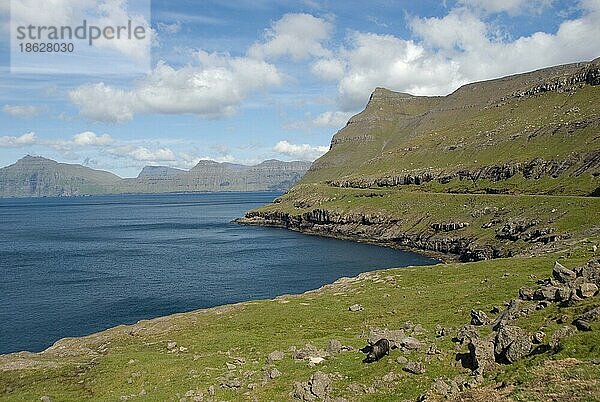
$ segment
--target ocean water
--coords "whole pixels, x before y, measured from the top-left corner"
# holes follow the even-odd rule
[[[211,194],[125,195],[72,198],[0,199],[0,353],[43,350],[62,337],[82,336],[117,325],[169,314],[252,299],[271,298],[281,294],[305,292],[345,276],[354,276],[365,271],[381,268],[432,264],[437,261],[417,254],[347,241],[303,235],[282,229],[241,226],[230,222],[248,210],[269,202],[279,194],[273,193],[219,193]]]

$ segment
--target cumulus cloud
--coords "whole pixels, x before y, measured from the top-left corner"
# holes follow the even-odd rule
[[[200,67],[187,66],[178,70],[161,61],[155,69],[142,80],[136,83],[133,89],[125,90],[109,86],[101,82],[81,86],[71,91],[69,95],[72,102],[79,107],[80,113],[84,116],[94,120],[112,122],[124,122],[132,119],[135,113],[152,113],[169,114],[192,113],[207,117],[218,117],[232,114],[236,107],[252,92],[280,84],[282,78],[275,66],[262,61],[242,57],[237,58],[226,55],[211,54],[201,51],[197,55]]]
[[[42,107],[27,105],[28,106],[14,105],[5,105],[2,109],[3,112],[11,116],[19,118],[30,118],[39,115],[43,111]]]
[[[19,136],[4,136],[0,137],[0,148],[17,148],[37,144],[37,135],[33,132],[29,132]]]
[[[75,135],[72,140],[73,144],[80,146],[102,146],[107,145],[112,143],[113,141],[112,137],[108,134],[97,135],[96,133],[90,131],[86,131]]]
[[[159,32],[163,32],[169,34],[175,34],[181,31],[182,25],[180,21],[173,22],[175,23],[170,24],[162,22],[157,22],[157,27]]]
[[[312,120],[312,124],[317,127],[326,127],[339,128],[345,126],[348,121],[353,114],[352,113],[335,111],[328,111],[319,115]]]
[[[290,156],[299,159],[312,161],[318,158],[324,154],[330,149],[326,146],[315,146],[307,144],[293,144],[287,141],[288,140],[284,140],[279,142],[274,146],[273,150],[278,153]]]
[[[265,40],[259,43],[255,43],[248,51],[249,56],[259,59],[277,58],[283,56],[289,56],[296,61],[304,59],[311,56],[318,57],[328,56],[331,52],[322,45],[330,38],[333,26],[332,23],[322,18],[319,18],[309,14],[299,13],[290,13],[285,15],[279,20],[274,23],[271,28],[265,32]]]
[[[360,109],[374,88],[379,86],[416,95],[446,95],[465,83],[494,78],[560,64],[592,59],[600,55],[600,43],[596,38],[600,37],[600,0],[586,0],[580,3],[585,12],[578,18],[562,22],[555,33],[538,32],[511,40],[473,8],[478,2],[473,1],[470,7],[461,6],[453,9],[444,17],[418,18],[409,18],[408,23],[415,38],[406,39],[390,35],[356,32],[350,34],[346,45],[336,51],[335,55],[313,64],[312,71],[320,79],[328,80],[338,76],[338,102],[341,110],[351,111]],[[488,10],[507,11],[525,5],[525,2],[501,2],[506,6],[502,10],[492,7],[496,2],[479,2],[488,4]]]
[[[109,153],[118,157],[132,159],[136,161],[147,162],[174,162],[178,159],[175,153],[170,148],[149,149],[142,146],[126,146],[115,147],[109,150]]]

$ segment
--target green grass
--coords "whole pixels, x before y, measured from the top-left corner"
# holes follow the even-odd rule
[[[177,400],[190,390],[199,390],[205,394],[211,385],[215,386],[217,400],[240,400],[256,397],[260,400],[288,400],[294,382],[307,380],[316,370],[340,374],[333,384],[333,395],[359,400],[373,400],[373,395],[356,395],[346,389],[350,383],[357,383],[371,386],[389,372],[398,374],[398,380],[378,390],[377,400],[412,400],[428,389],[437,377],[452,378],[465,372],[454,364],[454,347],[450,336],[435,339],[436,324],[455,329],[469,322],[470,308],[488,310],[515,296],[519,287],[534,283],[535,279],[549,276],[553,262],[560,255],[548,255],[543,257],[502,259],[468,264],[452,264],[376,271],[357,281],[333,285],[316,292],[175,315],[162,319],[142,322],[133,326],[122,326],[75,341],[67,341],[67,349],[76,355],[59,357],[56,349],[27,358],[36,361],[57,363],[58,367],[0,371],[0,399],[10,401],[38,400],[43,395],[51,396],[53,401],[90,399],[97,400],[115,400],[125,395],[139,395],[144,389],[147,400]],[[425,354],[427,347],[406,357],[422,361],[428,370],[421,377],[405,373],[394,360],[402,352],[392,351],[391,356],[369,366],[361,362],[363,355],[357,351],[344,352],[311,369],[305,362],[293,361],[288,351],[291,346],[303,347],[307,342],[323,349],[330,339],[339,339],[343,344],[359,348],[364,346],[369,327],[400,328],[405,321],[423,325],[427,334],[418,337],[427,345],[433,345],[446,352],[439,358]],[[571,340],[558,357],[576,356],[585,360],[600,356],[600,350],[585,348],[590,339],[579,335]],[[283,375],[262,385],[266,356],[273,350],[286,351],[286,358],[273,364]],[[540,356],[519,365],[519,369],[502,367],[501,375],[516,381],[527,381],[527,372],[540,364]],[[235,358],[243,358],[247,362],[231,370],[244,386],[236,390],[221,388],[219,378],[227,375],[226,362],[235,363]],[[529,329],[542,326],[559,312],[549,309],[538,312]],[[590,254],[582,250],[572,253],[563,263],[572,266],[586,261]],[[167,353],[167,344],[171,340],[186,348],[185,352]],[[348,306],[355,303],[363,305],[364,311],[350,313]],[[0,357],[0,367],[15,357]],[[246,387],[253,383],[258,385],[251,390]]]

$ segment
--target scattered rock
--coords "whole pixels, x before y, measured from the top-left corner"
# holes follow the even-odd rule
[[[535,332],[532,338],[532,342],[535,344],[542,344],[544,341],[546,336],[545,332],[541,331],[536,331],[538,332]]]
[[[482,375],[494,369],[495,365],[495,344],[490,340],[484,340],[474,339],[468,346],[473,370],[478,374]]]
[[[321,357],[316,356],[312,356],[308,358],[309,364],[308,362],[309,367],[313,367],[318,364],[322,363],[325,359]]]
[[[226,366],[228,370],[232,370],[236,369],[236,365],[235,365],[231,363],[227,362],[226,365]]]
[[[494,349],[497,360],[513,363],[519,359],[526,356],[530,353],[532,347],[528,332],[519,327],[506,325],[500,328],[495,338]]]
[[[565,267],[557,261],[554,265],[552,273],[553,277],[560,282],[564,284],[568,283],[574,280],[576,276],[575,272]]]
[[[294,388],[292,393],[292,397],[303,401],[312,401],[320,399],[326,399],[331,390],[331,380],[327,374],[317,371],[311,377],[308,382],[295,382],[293,386]]]
[[[396,358],[396,362],[399,364],[404,365],[409,362],[407,358],[403,356],[400,356]]]
[[[576,333],[576,329],[571,326],[564,326],[554,332],[551,339],[550,346],[554,351],[558,351],[560,347],[561,341],[571,336]]]
[[[425,370],[423,366],[420,362],[410,361],[406,363],[402,369],[403,371],[414,374],[418,375],[426,373],[425,372]]]
[[[471,325],[479,326],[484,325],[485,325],[489,322],[489,318],[488,317],[483,311],[479,310],[475,310],[473,309],[470,314],[471,316]]]
[[[401,340],[401,347],[411,350],[417,350],[421,348],[421,342],[415,338],[411,337],[407,337]]]
[[[343,347],[341,342],[340,341],[336,339],[331,339],[333,340],[330,340],[326,348],[326,352],[330,354],[337,354],[341,352],[342,348]]]
[[[352,312],[355,312],[364,310],[363,306],[359,304],[354,304],[350,306],[349,306],[348,310]]]
[[[592,283],[584,283],[580,285],[579,286],[577,290],[577,295],[582,298],[589,298],[594,296],[598,291],[598,286]]]
[[[267,364],[271,364],[276,361],[278,361],[284,359],[285,356],[283,352],[277,350],[270,353],[267,358]]]
[[[45,402],[51,402],[51,398],[48,396],[42,396],[41,398],[40,396],[40,401]]]
[[[373,344],[381,339],[386,339],[389,341],[391,349],[395,349],[400,347],[403,339],[407,337],[403,329],[395,330],[382,329],[374,328],[370,330],[367,340],[369,344]]]
[[[167,351],[172,352],[177,350],[177,346],[178,346],[176,342],[172,341],[171,341],[167,343]]]
[[[476,327],[471,325],[465,325],[458,331],[456,336],[452,340],[461,344],[469,343],[474,339],[479,339],[480,335]]]
[[[265,373],[265,379],[274,379],[280,377],[282,373],[276,368],[271,368],[273,369],[268,369]]]

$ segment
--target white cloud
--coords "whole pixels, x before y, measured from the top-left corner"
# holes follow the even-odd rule
[[[37,135],[33,132],[29,132],[19,136],[4,136],[0,137],[0,148],[15,148],[22,147],[30,145],[33,145],[37,143]]]
[[[163,22],[159,22],[157,23],[157,27],[160,32],[163,32],[169,34],[175,34],[181,31],[182,25],[180,21],[176,21],[175,23],[169,24]]]
[[[271,29],[267,30],[265,34],[265,42],[255,43],[248,51],[249,56],[258,59],[277,58],[283,56],[290,56],[293,60],[298,61],[306,58],[310,56],[319,57],[326,57],[331,53],[323,45],[330,37],[333,25],[330,22],[322,18],[315,17],[309,14],[297,13],[286,14],[272,25]]]
[[[511,15],[516,15],[524,13],[539,12],[548,7],[551,6],[554,0],[459,0],[458,4],[470,7],[488,13],[496,13],[505,12]]]
[[[112,137],[108,134],[98,135],[95,133],[90,131],[86,131],[75,135],[72,141],[75,145],[82,146],[102,146],[107,145],[112,143],[113,141]]]
[[[340,128],[346,125],[353,113],[349,112],[327,111],[317,116],[316,118],[312,120],[312,124],[317,127],[325,127]]]
[[[279,142],[274,146],[273,150],[278,153],[290,156],[304,160],[312,161],[318,158],[324,154],[330,149],[326,146],[314,146],[307,144],[293,144],[287,141],[288,140],[284,140]]]
[[[39,115],[43,111],[43,107],[34,106],[28,105],[30,106],[10,105],[4,105],[3,112],[11,116],[21,118],[30,118]]]
[[[454,8],[445,17],[419,18],[409,19],[409,26],[417,39],[409,40],[390,35],[381,35],[370,33],[351,33],[348,38],[348,45],[337,50],[334,56],[328,58],[327,64],[346,66],[338,83],[339,106],[342,110],[353,111],[363,107],[373,89],[379,86],[416,95],[446,95],[466,83],[529,71],[554,65],[594,59],[600,54],[600,0],[587,0],[579,4],[588,11],[576,19],[563,21],[555,33],[539,32],[511,40],[474,10],[463,7]],[[324,79],[334,77],[340,70],[328,75],[317,68],[315,63],[312,72]],[[516,7],[517,3],[506,3],[506,8],[511,4]]]
[[[129,158],[137,161],[146,162],[174,162],[178,159],[174,151],[168,148],[161,148],[152,150],[142,146],[128,146],[126,145],[113,148],[109,150],[111,154],[118,157]]]
[[[197,54],[201,67],[186,67],[176,69],[162,62],[142,80],[136,83],[133,89],[127,90],[111,87],[101,83],[83,85],[70,92],[70,100],[78,106],[82,115],[97,121],[124,122],[132,119],[135,113],[152,113],[169,114],[192,113],[207,117],[218,117],[232,114],[235,108],[252,92],[280,84],[282,79],[276,67],[263,61],[212,54],[201,51]]]
[[[345,63],[341,60],[329,58],[330,59],[321,59],[315,62],[311,67],[311,72],[315,75],[321,79],[325,81],[337,81],[343,77],[345,70]]]

